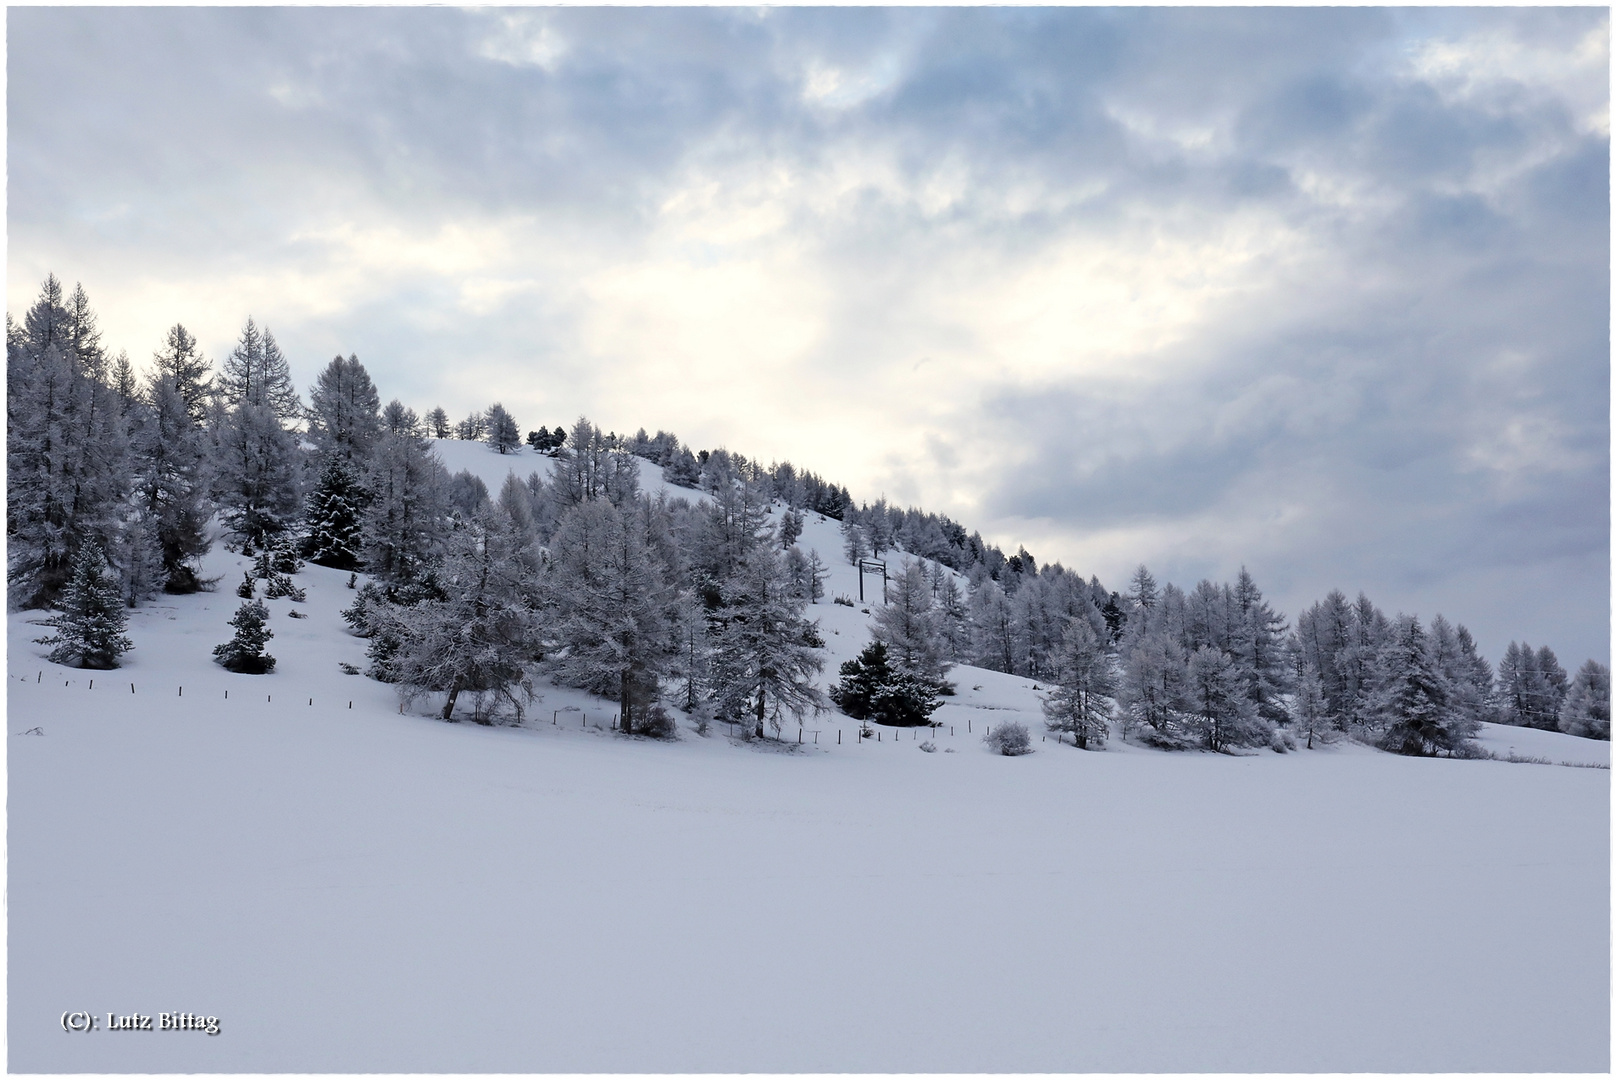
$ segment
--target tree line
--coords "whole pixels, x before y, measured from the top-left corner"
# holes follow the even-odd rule
[[[1570,679],[1550,650],[1513,643],[1495,670],[1464,626],[1384,614],[1367,599],[1334,592],[1287,624],[1244,569],[1233,584],[1159,585],[1143,565],[1122,594],[1020,548],[1011,557],[948,518],[879,501],[856,505],[846,489],[787,462],[767,465],[724,449],[695,451],[668,432],[620,437],[588,422],[528,432],[526,444],[557,459],[549,475],[509,476],[497,493],[466,471],[451,476],[431,448],[430,438],[476,438],[505,454],[523,446],[518,420],[499,403],[452,426],[441,406],[422,419],[396,399],[386,404],[357,356],[333,357],[302,402],[273,333],[249,319],[217,373],[183,325],[173,326],[142,377],[123,353],[109,357],[82,287],[68,293],[53,275],[19,323],[8,314],[8,580],[20,606],[56,608],[53,660],[110,667],[127,647],[122,611],[157,594],[211,589],[200,568],[217,517],[228,545],[256,558],[219,661],[237,671],[270,670],[266,598],[295,595],[299,561],[369,574],[345,616],[367,643],[369,673],[452,718],[519,717],[534,697],[534,673],[617,700],[626,732],[670,734],[666,701],[690,710],[702,726],[717,717],[742,722],[754,738],[820,707],[821,641],[805,610],[824,597],[825,563],[796,544],[809,512],[840,521],[844,558],[895,561],[869,649],[844,667],[831,698],[853,717],[921,724],[952,690],[945,673],[963,662],[1047,683],[1046,723],[1081,746],[1101,746],[1110,732],[1165,747],[1231,748],[1360,737],[1406,753],[1459,752],[1482,719],[1609,738],[1609,670],[1591,659]],[[654,496],[640,489],[641,458],[706,499]]]

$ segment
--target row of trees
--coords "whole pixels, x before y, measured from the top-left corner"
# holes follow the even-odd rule
[[[722,449],[695,453],[668,432],[620,439],[580,418],[571,431],[530,432],[528,443],[558,458],[550,477],[511,478],[492,496],[470,473],[449,476],[428,442],[450,430],[442,408],[421,419],[395,399],[386,405],[357,356],[333,358],[302,403],[273,334],[250,320],[216,374],[183,325],[172,328],[142,379],[124,354],[108,357],[82,287],[68,294],[52,276],[18,325],[8,317],[8,576],[24,606],[81,605],[114,589],[123,603],[206,587],[199,568],[215,514],[245,551],[296,546],[314,563],[373,574],[349,615],[354,628],[370,638],[371,671],[411,696],[441,694],[446,718],[466,699],[477,719],[517,713],[532,695],[532,671],[618,699],[626,729],[659,731],[658,698],[668,692],[702,715],[747,718],[753,735],[817,706],[818,638],[803,609],[823,596],[824,562],[795,544],[810,511],[841,519],[848,560],[906,552],[875,623],[877,645],[845,672],[836,697],[853,714],[910,723],[927,717],[947,691],[948,665],[970,663],[1050,683],[1049,723],[1082,746],[1102,743],[1111,727],[1161,745],[1221,748],[1272,741],[1278,731],[1326,739],[1354,733],[1409,752],[1453,751],[1484,718],[1609,738],[1609,672],[1591,660],[1571,680],[1548,649],[1511,644],[1495,675],[1463,626],[1386,617],[1366,598],[1333,593],[1287,625],[1244,570],[1232,585],[1159,586],[1143,566],[1123,596],[1021,550],[1009,558],[944,517],[850,500],[846,491],[788,463],[766,466]],[[519,448],[517,420],[498,403],[457,428],[504,453]],[[649,496],[640,490],[637,456],[661,464],[667,477],[706,492],[705,502]],[[104,646],[78,648],[84,662],[115,662],[122,627],[111,627]]]

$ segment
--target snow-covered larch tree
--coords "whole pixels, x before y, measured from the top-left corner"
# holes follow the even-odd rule
[[[802,617],[802,602],[793,598],[777,553],[768,544],[759,544],[724,584],[722,608],[714,614],[719,626],[710,675],[715,703],[721,716],[752,719],[754,737],[762,738],[767,721],[778,735],[788,714],[801,722],[805,713],[824,708],[823,696],[812,680],[823,669],[822,648],[815,626]]]
[[[98,544],[92,541],[81,545],[75,558],[72,577],[58,601],[58,613],[45,622],[57,630],[54,635],[39,639],[38,643],[54,645],[49,655],[50,662],[91,669],[117,668],[120,655],[134,646],[125,633],[128,617],[119,583],[105,573],[106,559]]]
[[[1111,657],[1088,621],[1083,618],[1071,618],[1055,658],[1056,683],[1042,707],[1047,728],[1058,733],[1074,735],[1076,747],[1102,746],[1106,739],[1113,698],[1116,690]]]

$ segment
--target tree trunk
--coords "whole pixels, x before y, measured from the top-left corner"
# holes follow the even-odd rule
[[[620,674],[620,731],[631,734],[633,729],[631,715],[631,678],[630,671],[626,668]]]
[[[460,691],[459,679],[452,686],[441,714],[442,719],[448,721],[452,720],[452,713]]]
[[[760,739],[764,738],[765,696],[764,690],[760,688],[759,695],[756,707],[756,724],[755,737]]]

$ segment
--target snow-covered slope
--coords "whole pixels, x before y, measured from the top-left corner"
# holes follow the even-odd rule
[[[1348,745],[1312,753],[1239,757],[1055,746],[1012,760],[985,751],[981,726],[1016,716],[1038,731],[1038,693],[1026,679],[959,667],[934,754],[911,732],[860,745],[834,713],[808,721],[805,746],[753,746],[687,730],[672,744],[622,738],[609,731],[611,703],[550,685],[522,727],[451,725],[402,709],[392,689],[340,669],[364,664],[364,647],[340,621],[349,575],[312,566],[297,575],[308,601],[271,600],[272,675],[233,676],[212,664],[246,560],[217,547],[208,562],[219,592],[157,601],[134,612],[126,667],[98,674],[49,665],[28,612],[8,616],[10,1068],[14,1071],[936,1071],[1605,1071],[1608,1067],[1608,771],[1500,762],[1403,759]],[[63,1011],[219,1016],[224,1033],[63,1031]],[[1608,760],[1608,747],[1547,732],[1490,729],[1487,745],[1549,760]],[[868,640],[869,614],[824,601],[814,609],[829,647],[826,680]],[[507,471],[548,467],[538,454],[504,459],[471,443],[439,445],[450,470],[473,467],[494,492]],[[834,523],[809,515],[803,539],[832,568],[827,596],[858,594]]]

